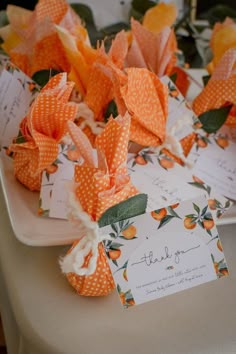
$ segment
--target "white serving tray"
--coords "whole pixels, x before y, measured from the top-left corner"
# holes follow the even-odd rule
[[[79,237],[72,225],[68,221],[37,216],[37,212],[39,199],[39,193],[30,191],[28,190],[16,180],[13,174],[13,165],[10,158],[2,156],[0,159],[0,176],[6,204],[11,224],[16,237],[18,240],[27,245],[34,246],[50,246],[70,244]],[[236,204],[231,209],[227,211],[221,219],[216,223],[220,225],[236,223]]]

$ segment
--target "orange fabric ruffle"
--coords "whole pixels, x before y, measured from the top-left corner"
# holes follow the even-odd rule
[[[111,118],[108,122],[104,130],[96,139],[96,145],[98,157],[98,167],[93,160],[91,146],[86,136],[82,136],[80,129],[71,123],[69,123],[69,129],[72,137],[77,147],[86,162],[81,166],[76,166],[74,179],[78,186],[75,193],[83,209],[90,215],[92,220],[98,220],[105,211],[111,207],[137,194],[137,190],[132,184],[127,172],[126,164],[129,138],[129,133],[130,119],[128,115],[123,118],[119,116],[115,119]],[[91,296],[99,296],[106,295],[114,289],[114,283],[102,244],[99,244],[99,252],[96,270],[94,274],[87,276],[79,276],[73,273],[67,273],[68,280],[80,295]],[[89,258],[85,259],[85,266]],[[76,246],[77,242],[72,247]]]
[[[79,39],[87,35],[85,28],[82,32],[83,27],[80,19],[65,0],[39,0],[34,11],[28,11],[13,5],[8,5],[7,10],[7,15],[9,19],[9,25],[0,29],[0,34],[4,40],[3,47],[5,51],[9,54],[11,61],[19,67],[22,71],[31,76],[37,71],[45,69],[54,69],[69,72],[70,66],[63,47],[59,39],[55,26],[58,25],[72,33],[76,33]]]
[[[50,165],[56,160],[58,153],[58,143],[65,134],[67,130],[66,122],[75,118],[77,111],[77,105],[71,102],[67,103],[74,85],[73,83],[67,81],[67,73],[62,73],[53,77],[43,89],[32,104],[29,112],[20,125],[21,133],[27,142],[19,144],[11,144],[9,148],[14,154],[14,173],[17,179],[24,185],[31,190],[40,190],[41,182],[41,177],[42,171]]]
[[[199,115],[209,110],[219,108],[229,104],[233,104],[233,106],[229,113],[225,124],[232,127],[236,127],[236,117],[235,113],[236,107],[236,75],[234,69],[236,61],[236,49],[229,49],[223,56],[214,71],[211,77],[206,86],[193,102],[193,109],[196,114]]]

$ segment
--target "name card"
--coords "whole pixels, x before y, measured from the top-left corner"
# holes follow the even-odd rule
[[[126,308],[160,298],[228,275],[228,270],[216,227],[205,197],[201,197],[196,199],[185,201],[174,207],[170,206],[157,213],[155,211],[113,224],[100,229],[101,234],[110,235],[110,240],[104,241],[104,246],[122,305]]]
[[[7,148],[10,143],[12,143],[12,139],[18,135],[19,127],[20,122],[25,116],[29,109],[31,103],[38,91],[38,87],[32,80],[16,67],[8,63],[1,73],[0,78],[0,148]]]
[[[41,216],[45,216],[54,218],[67,219],[67,201],[68,197],[67,188],[67,184],[73,180],[74,174],[74,165],[82,163],[82,159],[80,159],[73,145],[59,144],[59,152],[57,160],[47,169],[43,172],[42,176],[42,180],[40,194],[38,214]]]
[[[193,174],[197,176],[207,184],[211,186],[216,192],[220,193],[226,197],[231,199],[236,200],[236,161],[235,157],[236,153],[236,144],[226,138],[226,137],[218,136],[213,137],[209,138],[209,142],[205,148],[200,148],[193,153],[195,156],[196,162],[193,169]]]

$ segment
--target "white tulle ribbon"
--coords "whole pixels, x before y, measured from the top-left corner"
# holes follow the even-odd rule
[[[68,204],[69,211],[68,215],[69,221],[73,223],[76,228],[76,232],[84,235],[79,241],[73,249],[65,256],[60,258],[59,262],[61,269],[63,273],[68,273],[72,272],[78,275],[82,276],[86,275],[90,275],[94,273],[96,269],[98,254],[98,244],[102,241],[111,237],[109,235],[105,235],[101,236],[99,233],[99,227],[97,222],[91,220],[89,214],[84,211],[81,206],[75,195],[74,188],[71,186],[69,186],[68,197]],[[84,266],[85,259],[89,254],[90,256],[87,266]]]

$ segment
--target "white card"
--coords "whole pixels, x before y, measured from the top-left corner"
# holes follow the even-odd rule
[[[192,173],[186,168],[184,168],[178,164],[173,162],[167,158],[154,154],[149,154],[144,151],[140,156],[142,160],[137,156],[129,159],[128,166],[128,172],[130,175],[132,182],[140,192],[148,195],[148,200],[147,211],[158,209],[173,204],[178,203],[184,200],[195,198],[204,195],[204,190],[197,188],[193,188],[190,184],[192,181]],[[161,166],[161,164],[167,167],[169,162],[170,169]],[[140,164],[141,160],[145,162],[145,165]]]
[[[207,184],[213,188],[217,192],[226,197],[231,199],[236,200],[236,158],[235,160],[236,152],[236,144],[228,140],[227,146],[223,147],[219,145],[220,142],[219,137],[216,136],[209,138],[209,144],[204,148],[200,148],[191,154],[195,155],[196,163],[193,169],[193,174],[202,180]]]
[[[38,215],[45,216],[54,218],[67,219],[67,205],[68,203],[67,184],[73,180],[74,174],[74,170],[75,164],[78,164],[82,163],[82,158],[74,161],[71,159],[69,151],[73,151],[74,146],[64,144],[60,144],[58,157],[52,166],[51,166],[43,172],[42,179],[40,194],[39,206]]]
[[[31,103],[38,91],[35,83],[21,71],[17,68],[8,64],[6,69],[1,72],[0,79],[0,144],[0,148],[7,148],[10,143],[12,143],[12,139],[18,135],[19,129],[19,125],[21,121],[25,116],[29,109]]]
[[[104,241],[104,247],[122,304],[125,308],[163,297],[216,279],[229,274],[219,237],[205,197],[196,199],[182,202],[175,209],[175,213],[171,213],[172,207],[166,208],[166,213],[161,219],[156,219],[154,212],[148,213],[104,227],[99,231],[103,235],[109,235],[111,239]]]

